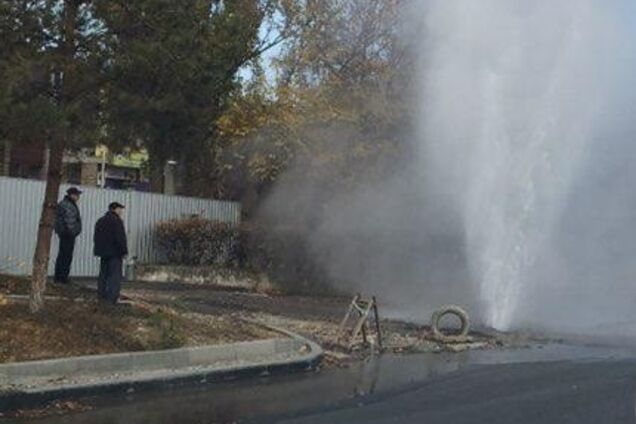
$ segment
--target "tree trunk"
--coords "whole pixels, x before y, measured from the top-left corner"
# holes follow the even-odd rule
[[[43,297],[46,287],[46,283],[50,253],[51,241],[55,218],[55,214],[61,181],[64,149],[63,143],[55,143],[52,147],[50,153],[50,159],[46,182],[45,197],[38,229],[36,245],[33,262],[31,295],[29,304],[31,312],[36,313],[42,309],[43,305]]]
[[[29,306],[32,313],[38,313],[44,306],[43,297],[46,287],[52,234],[54,225],[55,214],[61,181],[64,151],[73,134],[71,124],[62,138],[51,141],[44,202],[38,229],[36,247],[34,252],[31,287],[31,292]],[[67,112],[66,108],[74,102],[74,88],[76,68],[75,58],[76,48],[76,36],[78,13],[81,4],[81,0],[66,0],[62,3],[64,8],[61,28],[64,35],[64,40],[60,47],[60,52],[64,59],[61,64],[58,84],[59,96],[58,106],[62,112]]]
[[[50,154],[50,147],[47,142],[44,148],[43,155],[43,165],[41,174],[40,178],[46,181],[47,179],[48,172],[49,168]]]

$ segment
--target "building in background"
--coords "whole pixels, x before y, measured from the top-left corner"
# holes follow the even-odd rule
[[[72,184],[127,190],[150,191],[150,184],[143,171],[149,155],[144,150],[113,153],[103,146],[92,149],[83,149],[77,152],[67,153],[64,157],[62,182]],[[37,179],[45,179],[46,175],[48,155],[45,144],[32,143],[27,146],[8,143],[3,143],[0,147],[0,156],[3,160],[0,169],[0,175],[20,178]]]
[[[5,143],[0,145],[0,157],[2,157],[2,164],[1,175],[32,179],[41,179],[45,178],[45,171],[47,167],[47,157],[45,143],[34,143],[27,145],[21,145]]]
[[[73,154],[66,154],[64,161],[64,171],[66,183],[79,184],[87,186],[95,186],[114,189],[130,189],[142,191],[149,191],[150,185],[143,171],[149,156],[145,150],[133,151],[128,151],[121,153],[112,153],[104,146],[99,146],[93,150],[85,149]]]

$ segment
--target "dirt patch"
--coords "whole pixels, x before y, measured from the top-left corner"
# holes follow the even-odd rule
[[[316,342],[325,349],[325,359],[322,363],[327,366],[346,366],[381,352],[373,328],[369,333],[369,344],[362,344],[362,337],[358,336],[350,350],[349,345],[352,340],[348,335],[339,339],[339,325],[351,301],[351,298],[335,297],[326,297],[267,295],[258,293],[211,290],[175,284],[169,288],[159,285],[133,283],[128,286],[127,294],[134,298],[148,299],[185,311],[195,311],[205,314],[222,314],[226,316],[234,316],[238,320],[254,321],[292,331]],[[481,334],[475,331],[462,343],[446,343],[436,339],[430,327],[396,320],[382,319],[381,323],[384,352],[399,354],[424,353],[459,352],[476,349],[490,349],[504,347],[502,339],[496,334]],[[380,317],[383,310],[380,304]]]
[[[258,293],[243,291],[211,289],[174,284],[168,287],[162,283],[132,283],[125,286],[126,294],[131,295],[137,295],[143,298],[185,303],[189,305],[198,304],[205,309],[206,313],[230,313],[238,311],[256,313],[268,313],[274,315],[281,315],[303,320],[314,320],[340,322],[351,301],[351,298],[339,297],[287,295]]]
[[[260,327],[222,315],[185,313],[172,308],[139,301],[121,304],[115,307],[98,302],[93,291],[83,288],[59,286],[52,286],[48,289],[45,310],[36,315],[29,313],[26,295],[28,291],[28,280],[11,277],[0,277],[0,359],[0,363],[25,361],[87,355],[153,350],[254,340],[278,336]]]
[[[369,338],[370,344],[362,345],[361,336],[357,338],[351,350],[349,348],[350,338],[346,337],[338,341],[338,327],[352,298],[320,296],[288,296],[224,290],[175,283],[171,284],[157,283],[125,283],[123,292],[137,303],[150,302],[154,305],[163,305],[167,308],[176,311],[190,323],[201,321],[216,320],[221,317],[231,323],[257,322],[292,331],[319,343],[326,351],[325,365],[343,366],[358,361],[380,351],[374,332],[370,331]],[[457,352],[473,349],[487,349],[504,347],[499,334],[484,334],[472,333],[465,343],[443,343],[435,339],[430,327],[394,320],[382,319],[381,325],[382,329],[384,352],[398,353],[447,352]],[[94,287],[94,281],[83,281],[85,287]],[[380,302],[380,315],[382,318],[382,306]]]

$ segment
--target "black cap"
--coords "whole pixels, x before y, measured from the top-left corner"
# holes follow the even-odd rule
[[[81,195],[83,192],[76,187],[72,187],[68,189],[67,192],[68,195]]]
[[[109,204],[109,210],[121,209],[125,209],[125,206],[120,203],[117,202],[113,202]]]

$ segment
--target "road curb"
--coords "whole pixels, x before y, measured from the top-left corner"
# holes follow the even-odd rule
[[[210,384],[234,380],[314,370],[322,360],[324,352],[319,345],[295,333],[258,323],[288,337],[277,339],[161,351],[90,356],[0,365],[0,412],[40,407],[53,400],[88,397],[98,395],[169,389],[191,385]],[[110,373],[109,379],[64,382],[72,378],[74,372],[79,377],[83,371],[98,369],[103,375]],[[37,379],[43,377],[52,379],[45,384],[37,385]],[[28,385],[29,378],[35,378],[33,387]],[[258,359],[265,354],[270,356],[265,359]]]

